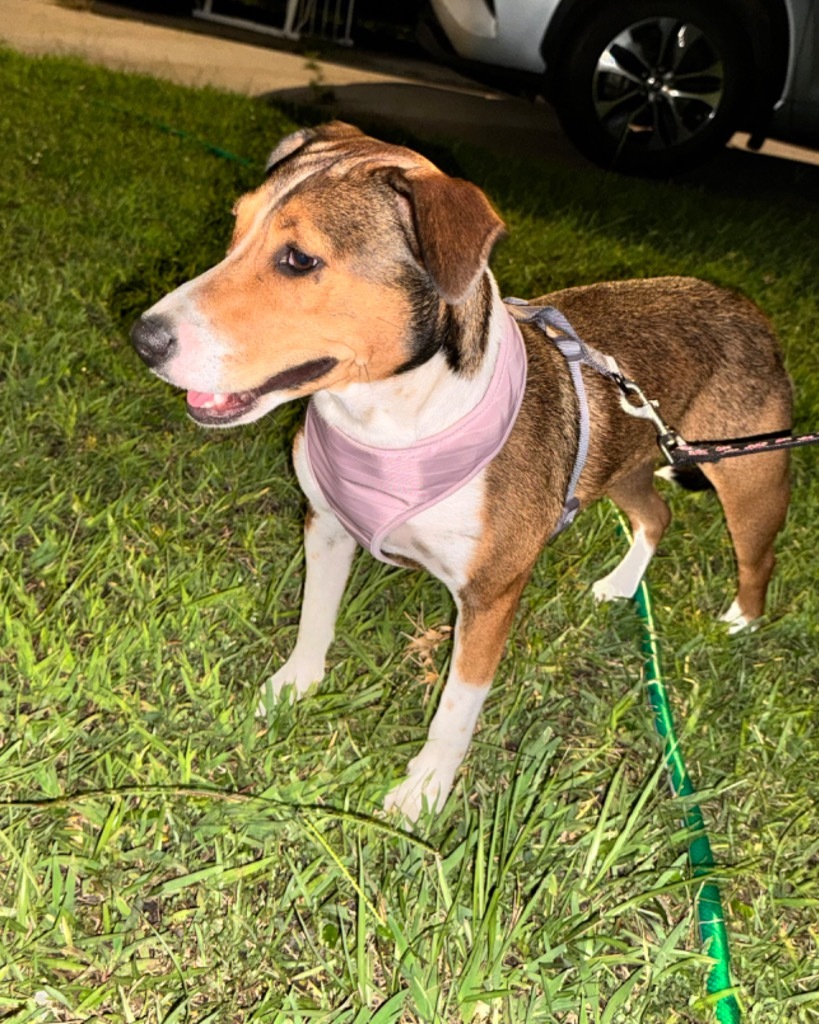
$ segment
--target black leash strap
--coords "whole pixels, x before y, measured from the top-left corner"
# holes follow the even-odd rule
[[[819,443],[819,432],[795,436],[786,431],[778,433],[717,441],[705,441],[683,442],[671,448],[672,465],[688,465],[702,463],[713,463],[723,459],[749,455],[782,449],[800,447]]]
[[[716,462],[724,459],[810,445],[819,443],[819,432],[795,436],[788,430],[730,439],[688,442],[672,427],[667,424],[659,413],[659,403],[655,400],[648,399],[637,384],[621,376],[615,376],[614,379],[622,393],[621,406],[630,415],[650,420],[657,431],[657,442],[663,455],[671,466],[684,466]]]

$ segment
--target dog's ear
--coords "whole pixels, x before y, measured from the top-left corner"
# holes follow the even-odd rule
[[[310,141],[314,138],[315,134],[312,129],[302,129],[281,139],[267,159],[265,170],[267,175],[270,175],[277,165],[300,150]]]
[[[340,121],[332,121],[313,128],[304,128],[282,139],[269,155],[266,164],[266,174],[268,175],[282,162],[295,154],[308,144],[316,140],[333,140],[348,137],[359,136],[363,134],[358,128]]]
[[[450,177],[441,172],[422,169],[404,171],[392,168],[388,176],[391,186],[408,200],[412,213],[412,221],[421,259],[440,295],[450,304],[460,304],[468,298],[486,269],[493,246],[505,231],[505,226],[482,191],[470,182]]]

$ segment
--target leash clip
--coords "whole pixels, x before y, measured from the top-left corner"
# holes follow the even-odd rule
[[[659,413],[659,402],[648,398],[638,384],[618,373],[614,378],[622,393],[620,403],[624,411],[631,416],[649,420],[657,432],[657,443],[664,457],[671,466],[676,465],[674,455],[679,446],[686,443],[675,429],[668,425]],[[634,404],[632,398],[636,399],[639,404]]]

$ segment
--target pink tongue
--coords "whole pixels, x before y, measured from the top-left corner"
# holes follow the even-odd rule
[[[220,405],[224,403],[226,396],[194,391],[187,391],[187,401],[189,405],[195,408],[200,408],[209,405]]]

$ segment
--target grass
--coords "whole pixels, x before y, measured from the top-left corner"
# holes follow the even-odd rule
[[[0,497],[0,800],[0,1020],[15,1021],[285,1022],[327,1024],[475,1021],[619,1024],[710,1021],[679,809],[669,798],[641,678],[640,628],[630,607],[594,608],[589,585],[615,562],[622,545],[610,508],[591,509],[541,559],[469,758],[445,811],[410,835],[378,813],[379,801],[421,742],[447,665],[451,601],[433,579],[357,559],[328,678],[320,692],[262,725],[253,717],[257,688],[293,644],[301,581],[301,501],[287,453],[302,410],[290,406],[237,433],[205,434],[186,421],[179,397],[145,372],[127,344],[128,322],[158,296],[218,258],[228,236],[231,201],[259,177],[253,168],[215,156],[193,140],[203,138],[258,164],[292,121],[256,101],[0,52],[4,232],[0,240],[3,493]],[[713,498],[668,492],[676,520],[650,576],[678,726],[716,851],[744,1017],[755,1024],[819,1021],[817,652],[816,451],[794,455],[794,508],[781,540],[769,619],[755,635],[728,640],[714,620],[733,588],[730,548]],[[438,147],[433,154],[488,189],[512,231],[493,261],[504,291],[525,295],[599,278],[686,272],[744,290],[765,308],[780,330],[798,390],[798,428],[817,423],[816,207],[796,196],[737,199],[703,187],[671,188]]]

